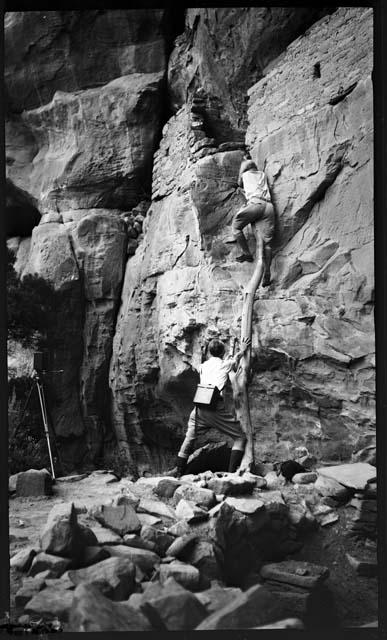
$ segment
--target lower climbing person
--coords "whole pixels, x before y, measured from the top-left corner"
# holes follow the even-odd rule
[[[225,409],[223,396],[225,386],[229,378],[229,374],[232,370],[236,371],[241,358],[251,344],[251,340],[248,338],[243,340],[239,351],[232,357],[223,360],[226,345],[219,339],[210,340],[209,347],[210,358],[201,365],[199,370],[200,376],[200,385],[214,385],[220,391],[215,407],[206,409],[202,406],[194,407],[189,417],[186,434],[177,456],[175,468],[165,474],[179,477],[184,474],[189,456],[193,451],[196,438],[199,434],[206,433],[210,428],[214,428],[220,432],[234,439],[231,452],[228,471],[235,472],[239,466],[243,457],[246,441],[246,437],[238,420],[229,412]]]
[[[236,259],[239,262],[247,261],[252,262],[254,259],[249,249],[243,230],[249,223],[259,223],[259,230],[263,238],[264,252],[264,275],[262,285],[269,286],[270,282],[270,272],[272,252],[271,245],[274,232],[274,210],[266,177],[264,172],[257,169],[257,165],[252,161],[250,153],[246,152],[240,167],[238,185],[243,188],[247,204],[238,211],[233,220],[232,227],[233,237],[238,244],[242,252]]]

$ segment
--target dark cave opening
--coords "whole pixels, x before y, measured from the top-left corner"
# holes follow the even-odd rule
[[[26,192],[14,185],[11,180],[7,179],[6,186],[5,228],[7,237],[27,237],[31,236],[33,228],[39,224],[41,218],[41,214],[35,205],[35,199]]]

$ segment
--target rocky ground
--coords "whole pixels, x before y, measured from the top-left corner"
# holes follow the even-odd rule
[[[242,475],[208,471],[184,476],[178,480],[168,477],[119,478],[109,471],[95,471],[89,474],[60,478],[52,486],[47,471],[29,471],[10,478],[10,534],[12,618],[28,624],[35,620],[58,620],[63,629],[75,631],[208,629],[286,627],[301,628],[374,626],[377,614],[376,543],[376,469],[366,462],[322,467],[296,475],[288,482],[268,465],[261,465],[260,476],[246,472]]]

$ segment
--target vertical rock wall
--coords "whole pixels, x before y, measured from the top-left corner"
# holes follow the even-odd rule
[[[254,359],[250,391],[257,457],[271,459],[291,455],[293,447],[303,443],[322,458],[348,458],[359,437],[374,430],[373,280],[372,269],[372,10],[363,8],[331,9],[242,8],[238,9],[188,9],[185,30],[167,60],[171,28],[163,10],[109,11],[84,12],[27,12],[6,14],[6,75],[8,106],[6,129],[8,178],[23,192],[29,213],[35,207],[43,216],[31,237],[17,242],[17,272],[40,274],[63,293],[62,315],[53,319],[53,333],[58,346],[53,356],[61,377],[49,379],[53,420],[69,465],[98,460],[113,432],[135,472],[162,468],[179,447],[188,414],[206,339],[219,334],[227,343],[240,332],[241,292],[250,277],[251,265],[235,263],[236,247],[229,241],[232,217],[245,200],[235,188],[245,137],[255,159],[267,172],[278,218],[272,286],[259,292],[254,311],[253,343]],[[174,113],[161,131],[169,103]],[[204,89],[194,108],[192,95],[200,87]],[[246,231],[253,250],[255,239],[250,229]]]

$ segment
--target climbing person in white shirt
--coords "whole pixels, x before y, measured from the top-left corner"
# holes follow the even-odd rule
[[[234,357],[223,360],[225,349],[224,343],[218,339],[212,339],[209,345],[210,358],[199,367],[200,378],[200,384],[208,384],[216,386],[220,393],[215,409],[209,409],[202,407],[197,407],[192,410],[188,422],[187,431],[176,460],[176,467],[165,474],[179,477],[184,474],[189,455],[192,453],[197,435],[213,428],[234,439],[229,464],[229,472],[235,472],[239,466],[243,456],[246,442],[246,437],[238,420],[230,413],[225,410],[223,397],[224,389],[232,370],[236,371],[241,358],[251,343],[251,339],[243,339],[240,350]]]
[[[247,261],[252,262],[254,259],[250,252],[247,242],[242,230],[246,226],[250,223],[254,223],[259,222],[259,230],[262,236],[264,245],[264,262],[265,270],[262,285],[267,287],[270,283],[270,275],[271,257],[272,253],[271,246],[274,230],[274,210],[266,177],[264,172],[258,170],[256,165],[252,160],[250,154],[246,152],[239,171],[238,185],[243,188],[247,204],[238,211],[233,220],[232,226],[233,236],[243,253],[235,258],[239,262]]]

